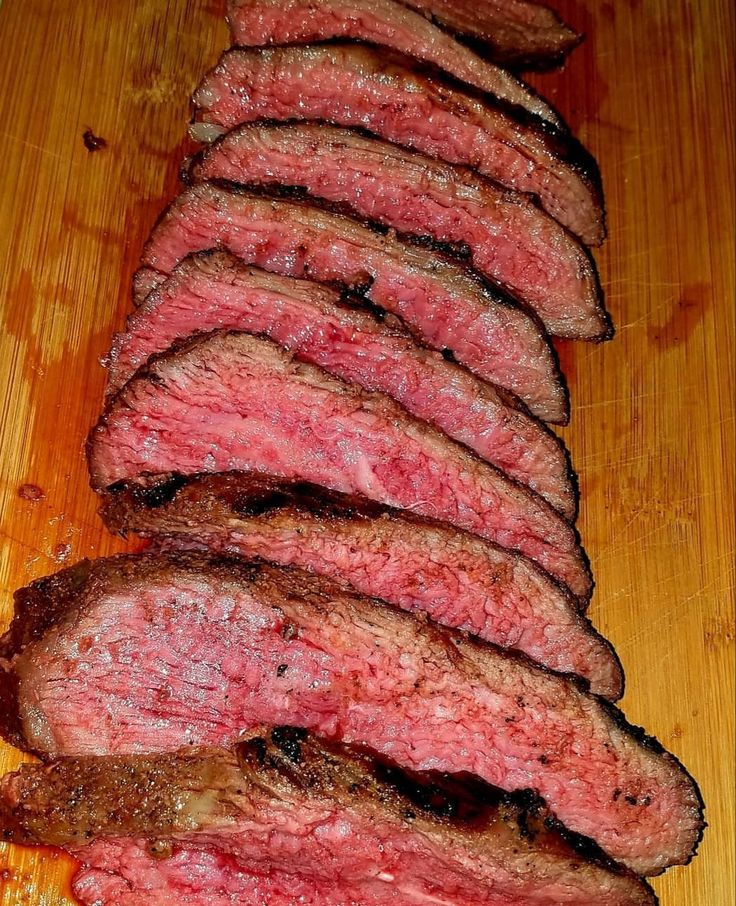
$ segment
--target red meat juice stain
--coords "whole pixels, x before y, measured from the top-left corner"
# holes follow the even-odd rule
[[[704,315],[713,305],[713,287],[709,284],[702,282],[686,285],[683,289],[681,295],[672,306],[664,323],[647,325],[647,336],[650,342],[661,349],[676,348],[686,343],[703,319]]]
[[[593,15],[589,8],[589,3],[578,0],[567,0],[556,5],[556,11],[574,30],[584,36],[583,42],[571,52],[563,66],[542,74],[529,74],[528,81],[558,109],[574,134],[583,124],[595,120],[609,93],[608,83],[603,77],[601,68],[598,62],[598,48],[596,20],[601,14]],[[604,3],[602,15],[614,15],[612,3]],[[591,91],[589,86],[594,86],[595,90]]]
[[[558,358],[560,370],[565,378],[569,391],[574,384],[577,370],[576,355],[576,347],[580,346],[579,342],[557,338],[554,338],[552,342]]]

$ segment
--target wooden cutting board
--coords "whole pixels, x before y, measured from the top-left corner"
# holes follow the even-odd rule
[[[560,350],[572,393],[572,426],[564,432],[581,479],[581,530],[598,582],[591,616],[616,645],[628,674],[625,710],[679,756],[700,782],[710,825],[696,862],[654,881],[665,906],[726,906],[734,903],[734,456],[734,134],[734,0],[557,0],[557,8],[589,37],[564,71],[534,79],[600,159],[607,193],[611,238],[597,257],[618,333],[614,342],[602,346],[566,344]],[[4,0],[0,10],[0,131],[5,151],[0,174],[0,429],[1,621],[9,619],[13,589],[84,556],[100,556],[125,548],[102,529],[86,477],[83,441],[100,408],[104,379],[99,362],[128,307],[128,285],[139,251],[155,216],[175,189],[191,90],[228,41],[219,1],[194,0]],[[0,906],[68,905],[71,861],[54,853],[0,848]],[[0,770],[14,769],[21,755],[7,746],[0,749]],[[87,130],[104,141],[93,151],[82,139]]]

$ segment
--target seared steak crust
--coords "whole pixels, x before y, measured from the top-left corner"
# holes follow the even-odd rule
[[[580,43],[582,37],[564,23],[554,12],[544,5],[522,0],[486,0],[481,4],[472,0],[400,0],[403,4],[421,11],[446,27],[468,39],[497,62],[515,68],[547,68],[563,62],[568,53]]]
[[[549,504],[428,425],[417,421],[382,393],[369,394],[295,358],[272,342],[241,333],[215,333],[183,343],[182,347],[155,357],[112,399],[90,436],[88,448],[92,485],[99,491],[120,480],[136,480],[148,473],[220,471],[239,469],[266,471],[287,478],[310,481],[342,492],[359,493],[381,502],[458,525],[500,545],[527,555],[583,599],[589,597],[593,582],[574,528]]]
[[[634,877],[611,869],[587,841],[564,839],[549,829],[555,824],[541,804],[527,797],[511,796],[479,782],[403,771],[389,762],[374,759],[368,752],[321,740],[295,727],[255,728],[234,750],[198,749],[166,755],[63,759],[45,768],[27,764],[0,784],[0,815],[5,839],[15,843],[50,844],[69,848],[84,859],[91,840],[149,839],[150,850],[172,858],[174,846],[200,847],[233,856],[237,864],[257,874],[274,869],[338,887],[341,882],[372,895],[376,869],[385,870],[385,891],[422,886],[424,895],[444,893],[443,902],[541,906],[604,904],[611,906],[638,906],[655,902],[650,890]],[[369,836],[368,827],[385,851],[378,864],[355,847]],[[351,831],[322,844],[322,859],[309,861],[315,842],[328,840],[328,829],[338,820]],[[298,850],[285,851],[290,838],[299,842]],[[397,853],[411,854],[410,865],[403,865]],[[258,835],[270,838],[270,847],[265,852]],[[289,821],[281,825],[277,817],[288,812]],[[333,864],[326,864],[325,846]],[[431,862],[432,875],[423,874]]]
[[[561,226],[523,197],[501,190],[469,170],[409,152],[389,143],[365,137],[353,131],[314,124],[250,125],[237,128],[203,151],[188,173],[194,181],[219,179],[277,189],[285,185],[303,188],[310,197],[342,205],[350,214],[407,234],[467,250],[475,269],[537,315],[552,335],[598,340],[610,335],[610,322],[601,304],[599,284],[591,257]]]
[[[567,828],[594,838],[611,857],[645,874],[689,859],[702,828],[701,805],[694,783],[672,756],[628,725],[613,707],[583,693],[574,682],[448,631],[304,573],[193,554],[115,557],[81,564],[17,592],[17,614],[0,647],[0,658],[19,679],[19,699],[28,746],[44,754],[111,754],[175,750],[183,744],[230,745],[241,731],[266,722],[298,725],[350,743],[367,744],[406,767],[472,773],[509,791],[533,786]]]
[[[567,398],[552,349],[539,325],[517,308],[507,304],[470,273],[431,250],[413,246],[342,216],[311,205],[230,187],[205,183],[185,190],[162,215],[144,249],[137,287],[143,284],[147,293],[190,253],[216,248],[224,249],[249,264],[286,276],[302,277],[349,288],[379,310],[397,315],[421,342],[448,355],[484,379],[515,394],[538,416],[554,422],[567,420]],[[146,295],[141,291],[136,300],[141,303]]]
[[[605,234],[600,177],[594,160],[582,146],[567,135],[518,119],[491,103],[489,97],[460,89],[402,55],[354,44],[338,43],[295,47],[229,50],[203,81],[194,96],[196,124],[191,133],[197,138],[210,139],[213,133],[258,120],[323,120],[339,126],[361,127],[381,137],[451,163],[468,165],[507,188],[535,196],[551,215],[588,244],[599,245]]]
[[[425,613],[443,625],[470,632],[491,643],[516,650],[556,672],[578,674],[589,683],[593,692],[614,700],[623,693],[623,672],[612,648],[577,611],[577,602],[529,561],[464,532],[361,498],[332,492],[307,483],[284,481],[258,472],[215,475],[153,477],[144,484],[123,483],[105,492],[102,515],[110,530],[122,534],[136,533],[151,539],[159,549],[203,549],[296,567],[349,583],[361,593],[416,613]]]

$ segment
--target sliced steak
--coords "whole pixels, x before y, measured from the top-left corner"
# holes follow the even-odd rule
[[[154,290],[128,320],[126,331],[115,338],[109,359],[111,392],[117,391],[152,354],[166,350],[175,340],[203,331],[225,328],[268,336],[306,362],[319,365],[328,372],[371,391],[384,391],[417,417],[431,423],[522,484],[528,485],[571,520],[576,515],[576,496],[566,451],[560,441],[537,421],[507,403],[495,389],[434,351],[419,347],[401,326],[381,323],[367,311],[341,304],[338,293],[313,283],[279,276],[244,265],[226,253],[211,253],[186,259],[163,285]]]
[[[605,231],[597,166],[590,155],[572,138],[525,123],[491,103],[487,95],[479,96],[459,89],[400,54],[359,45],[338,43],[279,48],[237,49],[226,52],[195,93],[196,122],[206,127],[192,129],[195,138],[209,138],[216,132],[260,119],[285,120],[323,120],[336,125],[362,127],[381,137],[452,163],[469,165],[500,184],[514,190],[535,195],[549,213],[588,244],[601,244]]]
[[[453,31],[467,37],[484,49],[497,62],[514,67],[547,68],[563,62],[568,53],[583,39],[546,6],[524,0],[483,0],[482,4],[474,0],[401,0],[405,5],[423,12]]]
[[[183,192],[162,216],[145,248],[136,284],[148,291],[190,253],[213,248],[226,249],[246,263],[283,275],[336,283],[362,293],[370,304],[399,316],[419,340],[463,364],[480,377],[514,393],[539,417],[555,422],[567,420],[567,400],[553,352],[540,328],[519,309],[503,303],[467,272],[431,252],[368,229],[349,218],[308,205],[264,197],[245,191],[202,183]]]
[[[231,857],[211,847],[207,849],[178,844],[174,845],[127,838],[104,839],[75,849],[74,854],[83,866],[73,879],[73,893],[83,906],[386,906],[386,901],[358,899],[344,880],[327,885],[271,870],[266,874],[257,874],[241,866]],[[392,899],[392,906],[400,905]]]
[[[312,196],[345,206],[352,214],[412,235],[469,250],[474,268],[538,315],[551,335],[599,340],[610,335],[610,323],[601,305],[599,286],[594,266],[588,253],[555,221],[524,198],[499,189],[471,171],[418,155],[386,142],[364,137],[352,131],[311,124],[270,125],[256,124],[237,128],[208,148],[190,170],[192,180],[219,179],[268,187],[291,186],[302,188]]]
[[[371,499],[452,523],[530,557],[582,598],[591,592],[590,575],[573,527],[541,498],[515,483],[433,428],[412,418],[396,403],[380,393],[371,394],[331,376],[319,368],[300,362],[272,342],[241,333],[208,335],[151,360],[109,403],[106,411],[89,436],[89,460],[93,486],[100,491],[117,481],[173,471],[188,473],[250,469],[268,472],[286,478],[310,481],[342,492],[363,494]]]
[[[510,73],[484,60],[421,15],[392,0],[229,0],[228,17],[232,29],[233,45],[244,46],[302,44],[340,38],[360,40],[390,48],[433,65],[452,77],[559,127],[564,127],[558,114],[531,89]]]
[[[528,560],[464,532],[368,501],[301,483],[276,479],[263,474],[242,472],[181,478],[153,477],[144,484],[115,485],[104,496],[103,517],[110,530],[125,535],[134,532],[153,540],[156,549],[201,549],[300,568],[349,583],[362,594],[382,599],[405,610],[426,614],[439,623],[474,634],[498,646],[514,649],[552,670],[582,676],[595,693],[614,700],[623,693],[623,675],[614,651],[577,610],[577,602]]]
[[[695,785],[675,759],[630,726],[613,707],[581,691],[575,682],[397,610],[305,573],[192,554],[117,557],[85,562],[17,592],[15,620],[0,645],[4,698],[16,698],[0,710],[16,740],[45,755],[94,755],[173,751],[185,745],[232,745],[243,730],[264,724],[303,726],[327,737],[373,748],[406,769],[471,772],[507,791],[533,788],[568,829],[593,838],[612,858],[643,874],[689,860],[702,828],[701,805]]]
[[[440,902],[449,906],[590,906],[639,906],[655,902],[652,893],[639,879],[596,865],[545,827],[545,812],[480,783],[452,783],[439,776],[408,774],[361,751],[318,740],[299,728],[255,728],[235,750],[202,749],[170,755],[65,759],[47,767],[26,765],[0,784],[0,819],[10,842],[60,845],[84,856],[91,841],[111,841],[119,852],[125,841],[149,840],[167,881],[180,873],[164,864],[186,846],[195,863],[230,860],[235,872],[245,870],[264,884],[283,876],[327,896],[329,902],[418,906]],[[273,906],[273,900],[253,899],[250,888],[239,886],[251,906]],[[205,872],[206,890],[222,882],[222,871]],[[149,871],[143,868],[140,887],[145,887]],[[288,903],[304,903],[292,892]]]

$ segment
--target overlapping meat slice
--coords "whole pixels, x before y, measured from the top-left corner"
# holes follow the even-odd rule
[[[296,728],[253,729],[234,750],[202,749],[166,755],[63,759],[48,767],[26,766],[0,783],[0,815],[7,840],[67,847],[88,865],[74,884],[84,901],[120,906],[135,902],[172,904],[236,902],[257,906],[284,904],[423,906],[440,901],[448,906],[584,906],[641,906],[654,902],[651,892],[634,877],[605,868],[566,842],[544,827],[545,811],[481,784],[408,773],[358,750],[320,740]]]
[[[15,619],[0,646],[4,732],[45,755],[99,755],[173,752],[185,745],[232,745],[243,731],[263,724],[303,726],[329,738],[371,747],[406,769],[469,772],[507,791],[535,789],[566,828],[593,838],[613,858],[644,874],[689,860],[702,828],[700,801],[693,782],[673,758],[628,726],[611,706],[583,692],[571,679],[548,673],[524,661],[308,574],[196,554],[118,557],[84,562],[18,592]]]
[[[470,39],[481,47],[496,61],[515,67],[545,68],[560,63],[581,40],[581,36],[568,26],[547,6],[525,0],[407,0],[401,0],[405,5],[423,12],[453,31]]]
[[[540,327],[520,310],[501,301],[469,273],[434,253],[371,230],[350,218],[309,205],[205,183],[185,190],[161,216],[144,250],[141,269],[136,276],[136,297],[139,302],[190,253],[214,248],[225,249],[245,262],[285,276],[309,278],[358,290],[370,304],[398,316],[420,341],[463,364],[480,377],[515,394],[539,417],[556,423],[567,419],[567,400],[553,353]]]
[[[385,395],[367,393],[297,359],[269,341],[246,334],[209,334],[153,359],[110,402],[90,437],[88,448],[92,485],[100,491],[121,480],[135,480],[149,473],[190,473],[249,469],[269,472],[284,478],[310,481],[337,491],[362,494],[377,501],[451,523],[529,557],[581,598],[589,597],[592,581],[573,527],[548,504],[425,423],[418,422]]]
[[[436,66],[454,78],[557,126],[562,126],[559,115],[538,95],[510,73],[486,61],[458,42],[423,16],[394,0],[232,0],[228,5],[228,18],[232,29],[233,45],[244,46],[302,44],[341,38],[364,41],[377,45],[385,46]]]
[[[143,485],[122,483],[104,494],[103,518],[112,531],[121,534],[137,533],[151,540],[156,549],[206,550],[300,568],[350,584],[362,594],[382,599],[405,610],[429,616],[438,623],[473,634],[500,647],[511,648],[554,671],[581,676],[594,692],[612,700],[620,697],[623,687],[622,670],[613,650],[578,611],[575,600],[531,562],[470,534],[353,496],[336,493],[309,484],[280,480],[261,473],[236,473],[185,477],[150,477]]]
[[[258,124],[239,127],[207,149],[189,171],[193,180],[218,179],[270,187],[291,186],[302,188],[313,197],[344,206],[356,216],[410,234],[467,251],[475,269],[539,316],[550,334],[572,338],[602,339],[610,335],[610,323],[601,303],[598,282],[593,263],[586,251],[555,221],[524,198],[502,190],[468,170],[410,152],[389,143],[365,137],[353,131],[312,124],[269,125]]]
[[[236,49],[226,52],[195,93],[195,137],[207,139],[217,133],[254,120],[321,120],[342,126],[362,127],[381,137],[451,163],[468,165],[507,188],[534,195],[551,215],[588,244],[600,244],[605,234],[599,176],[594,160],[574,139],[523,122],[489,101],[458,89],[404,57],[385,50],[350,44],[335,44],[259,49]]]
[[[173,275],[153,292],[128,320],[126,331],[116,337],[108,360],[111,392],[117,391],[152,354],[166,350],[177,339],[218,328],[233,329],[269,337],[301,358],[367,390],[385,392],[418,418],[434,425],[516,480],[532,488],[568,518],[576,516],[576,497],[565,448],[544,426],[505,401],[494,388],[435,352],[419,347],[399,324],[381,323],[369,313],[341,303],[339,293],[314,283],[279,276],[246,266],[226,253],[198,254],[173,270]]]

